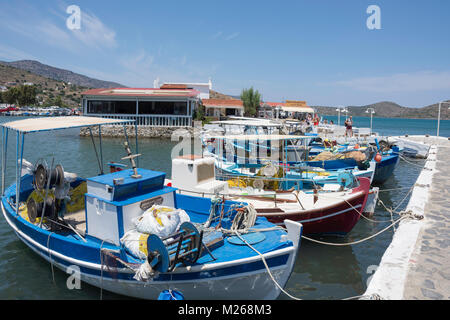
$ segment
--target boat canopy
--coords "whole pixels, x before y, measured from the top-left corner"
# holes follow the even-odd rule
[[[44,131],[59,130],[72,128],[87,127],[101,125],[107,125],[120,124],[133,123],[134,120],[113,119],[96,117],[80,116],[64,116],[60,117],[52,117],[32,118],[8,122],[1,125],[3,127],[23,133],[39,132]]]
[[[288,135],[278,135],[272,134],[274,135],[235,135],[215,136],[208,137],[211,138],[227,140],[296,140],[309,139],[313,138],[310,136]]]
[[[233,125],[248,126],[275,127],[280,127],[283,125],[280,123],[276,123],[267,121],[255,120],[224,120],[222,121],[213,121],[210,123],[214,124]]]

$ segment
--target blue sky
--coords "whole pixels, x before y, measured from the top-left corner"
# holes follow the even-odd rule
[[[357,0],[275,1],[196,0],[192,1],[42,1],[0,0],[0,60],[34,59],[47,64],[105,80],[115,81],[128,86],[151,87],[156,76],[162,81],[207,82],[211,77],[214,90],[228,94],[239,95],[242,89],[252,86],[260,91],[265,101],[305,100],[311,105],[364,105],[381,101],[393,101],[405,106],[416,107],[427,105],[450,98],[450,0],[406,1]],[[81,10],[81,30],[71,30],[66,27],[66,7],[77,4]],[[368,30],[366,22],[370,15],[366,11],[369,5],[378,5],[381,11],[381,30]]]

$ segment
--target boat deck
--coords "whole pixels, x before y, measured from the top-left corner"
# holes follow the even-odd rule
[[[83,235],[85,235],[86,231],[86,217],[85,210],[83,207],[83,209],[69,214],[65,214],[64,219],[65,221],[73,227],[79,232]]]

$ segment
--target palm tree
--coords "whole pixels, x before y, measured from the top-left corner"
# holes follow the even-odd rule
[[[244,115],[247,116],[255,116],[257,111],[257,109],[260,105],[261,94],[256,90],[254,90],[252,86],[250,89],[243,89],[240,97],[243,102],[244,108]]]

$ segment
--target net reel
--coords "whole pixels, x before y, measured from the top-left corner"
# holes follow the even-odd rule
[[[147,240],[147,247],[148,253],[147,260],[150,266],[155,270],[161,272],[171,272],[180,261],[185,265],[192,265],[197,261],[201,253],[202,245],[203,231],[199,232],[197,228],[190,222],[184,222],[180,227],[178,232],[165,238],[161,238],[154,234],[150,234]]]
[[[45,211],[43,214],[44,206],[44,202],[39,202],[34,199],[30,197],[27,202],[27,214],[30,222],[35,223],[37,218],[43,217],[41,218],[47,217],[53,220],[56,218],[57,214],[55,200],[51,197],[47,197],[45,207]]]
[[[345,188],[351,188],[353,185],[355,181],[355,177],[354,176],[351,172],[345,171],[338,173],[337,180],[340,185]]]
[[[35,166],[33,173],[34,176],[33,183],[36,189],[40,191],[46,189],[48,183],[50,182],[49,188],[56,187],[61,187],[64,183],[64,171],[63,167],[59,164],[54,167],[56,168],[50,169],[45,161],[38,161]]]

